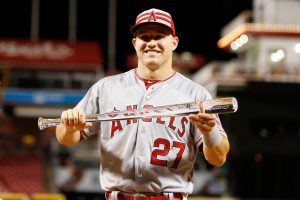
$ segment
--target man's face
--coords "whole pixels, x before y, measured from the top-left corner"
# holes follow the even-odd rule
[[[178,44],[178,38],[173,36],[172,35],[169,29],[159,25],[149,24],[150,25],[145,25],[138,29],[135,35],[136,36],[132,41],[134,46],[140,63],[151,69],[156,69],[168,62],[171,64],[172,57],[172,53],[176,48]]]

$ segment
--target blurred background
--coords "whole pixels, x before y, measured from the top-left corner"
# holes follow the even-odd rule
[[[214,97],[235,96],[239,102],[239,109],[237,113],[220,116],[231,143],[231,148],[226,165],[220,168],[210,166],[200,155],[197,161],[194,174],[195,189],[190,198],[204,199],[211,197],[218,199],[300,199],[299,181],[300,175],[300,127],[299,123],[300,77],[300,0],[212,0],[208,1],[176,0],[121,0],[88,0],[11,0],[0,2],[0,178],[0,199],[16,200],[20,199],[51,200],[82,200],[105,199],[104,192],[100,189],[98,147],[96,136],[82,142],[75,147],[65,148],[56,141],[53,127],[40,131],[37,125],[38,116],[59,118],[61,111],[73,107],[95,81],[106,76],[126,71],[136,67],[136,59],[131,42],[132,34],[128,31],[134,23],[136,15],[145,9],[156,8],[166,10],[172,14],[180,42],[173,59],[175,69],[208,89]]]

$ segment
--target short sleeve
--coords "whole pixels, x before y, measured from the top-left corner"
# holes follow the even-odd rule
[[[100,99],[99,96],[101,96],[99,92],[98,86],[99,82],[98,82],[92,86],[81,100],[76,106],[77,107],[83,109],[86,115],[95,114],[99,114],[99,103]],[[93,123],[93,126],[82,131],[81,132],[81,138],[84,139],[85,139],[90,136],[96,134],[100,131],[100,123]]]

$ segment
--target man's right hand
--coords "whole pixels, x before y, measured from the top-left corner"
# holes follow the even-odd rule
[[[62,112],[61,117],[62,125],[56,127],[56,137],[59,143],[60,143],[66,146],[72,146],[76,144],[80,141],[81,134],[80,131],[84,129],[92,126],[92,122],[86,122],[85,119],[85,113],[82,109],[78,108],[73,108],[75,109],[70,109]]]
[[[78,130],[80,131],[84,129],[92,126],[92,123],[90,122],[86,122],[85,119],[85,112],[80,108],[75,108],[73,109],[69,109],[65,111],[63,111],[61,115],[61,119],[62,123],[68,131],[74,131]]]

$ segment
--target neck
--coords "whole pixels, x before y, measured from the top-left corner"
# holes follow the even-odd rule
[[[143,65],[138,65],[137,70],[137,74],[142,78],[148,80],[162,80],[167,79],[167,78],[172,76],[173,75],[175,71],[171,68],[173,67],[163,68],[158,68],[152,69]]]

